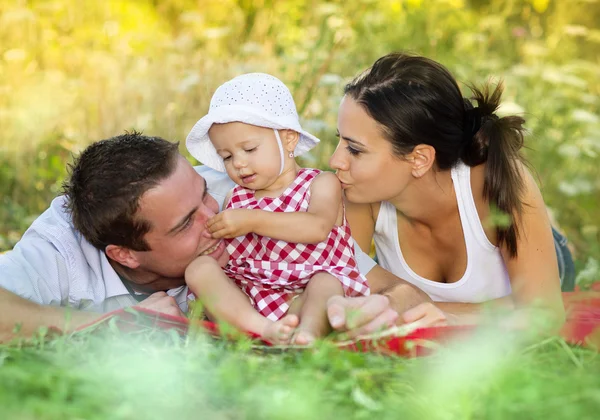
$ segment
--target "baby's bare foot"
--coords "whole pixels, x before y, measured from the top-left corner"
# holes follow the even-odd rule
[[[262,333],[262,338],[273,344],[289,344],[290,341],[295,330],[299,323],[299,318],[295,315],[288,315],[275,322],[270,322]]]
[[[307,330],[297,330],[292,339],[291,340],[292,344],[300,345],[304,346],[312,344],[316,339],[316,337],[311,331]]]

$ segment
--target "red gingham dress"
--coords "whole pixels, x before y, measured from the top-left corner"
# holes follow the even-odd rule
[[[368,296],[370,291],[365,277],[359,273],[354,255],[353,241],[349,227],[344,216],[342,227],[335,225],[325,241],[315,244],[290,243],[251,233],[235,238],[227,240],[227,250],[231,257],[229,263],[225,268],[225,272],[247,295],[258,312],[270,320],[276,321],[287,313],[292,298],[302,292],[313,275],[318,272],[327,272],[340,280],[346,296]],[[234,188],[227,209],[258,209],[276,212],[306,212],[309,206],[311,181],[322,171],[304,168],[300,170],[294,182],[277,198],[264,197],[257,200],[253,191],[240,186]]]

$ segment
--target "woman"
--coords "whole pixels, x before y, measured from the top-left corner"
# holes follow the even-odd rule
[[[523,145],[524,119],[517,116],[498,117],[495,112],[500,103],[502,84],[491,90],[487,84],[481,91],[472,87],[476,108],[463,96],[453,76],[441,65],[427,58],[396,53],[381,58],[370,68],[346,86],[338,117],[339,144],[329,162],[342,184],[347,202],[347,215],[357,244],[366,252],[374,239],[379,264],[385,269],[426,292],[436,304],[422,305],[404,314],[405,322],[428,316],[428,322],[444,321],[443,312],[453,314],[476,314],[489,302],[511,308],[532,308],[534,303],[552,313],[559,322],[564,318],[557,261],[551,227],[540,191],[518,152]],[[395,292],[398,283],[395,276],[372,275],[368,277],[372,291],[388,294],[396,308],[403,307],[401,292]],[[365,322],[384,310],[385,302],[372,309]],[[335,327],[340,327],[344,320],[337,319],[330,304],[330,318]]]

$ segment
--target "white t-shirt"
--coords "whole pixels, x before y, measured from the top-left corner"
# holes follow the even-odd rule
[[[109,263],[105,254],[87,242],[73,226],[69,215],[63,209],[65,198],[60,196],[53,200],[49,208],[37,218],[12,250],[0,256],[0,287],[12,292],[24,298],[40,304],[60,306],[70,306],[77,309],[100,312],[106,312],[138,304],[137,300],[131,296],[117,274]],[[221,206],[227,194],[235,184],[226,175],[206,167],[196,167],[197,172],[206,179],[209,192]],[[183,311],[187,311],[187,287],[182,286],[166,292],[174,297]],[[359,266],[364,274],[376,264],[356,247]]]

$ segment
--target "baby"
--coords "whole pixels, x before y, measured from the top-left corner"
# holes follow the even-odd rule
[[[187,148],[198,161],[216,170],[226,172],[237,185],[229,194],[224,203],[225,210],[208,221],[207,228],[213,238],[224,238],[231,259],[223,270],[213,258],[200,256],[190,264],[185,275],[190,291],[202,301],[211,317],[240,329],[256,333],[274,344],[308,344],[330,332],[326,311],[327,300],[334,295],[363,296],[370,294],[367,281],[357,270],[350,230],[345,219],[340,183],[333,173],[299,167],[294,158],[313,148],[320,140],[302,129],[291,93],[281,81],[271,75],[254,73],[236,77],[219,87],[211,99],[209,113],[197,122],[187,138]]]

